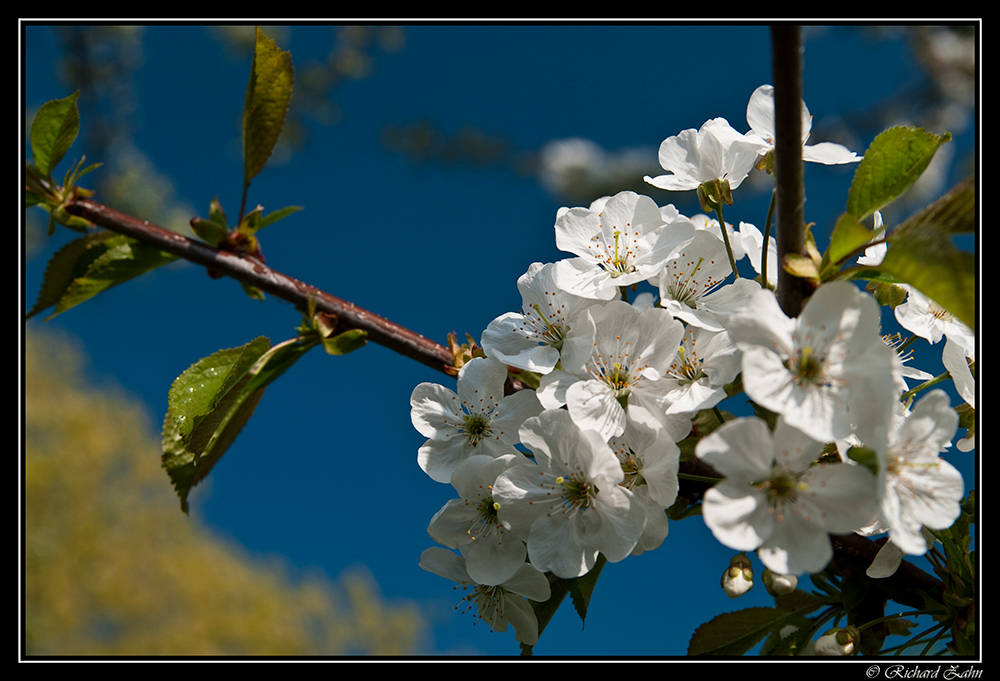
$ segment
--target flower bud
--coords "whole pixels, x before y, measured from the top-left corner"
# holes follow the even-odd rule
[[[844,628],[834,628],[829,630],[819,639],[814,644],[814,653],[819,656],[847,656],[853,654],[855,643],[859,637],[859,633],[856,628],[852,626]]]
[[[766,568],[762,576],[762,580],[769,594],[773,596],[781,596],[789,594],[793,592],[797,589],[798,577],[795,575],[784,575],[774,573]]]
[[[721,582],[722,587],[726,594],[731,598],[736,598],[748,592],[753,586],[753,574],[752,567],[748,558],[744,554],[732,557],[730,565],[723,574]]]

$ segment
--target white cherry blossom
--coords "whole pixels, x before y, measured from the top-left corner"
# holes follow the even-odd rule
[[[650,428],[639,424],[632,424],[621,437],[613,438],[608,443],[618,458],[625,477],[620,485],[631,491],[646,513],[647,519],[643,533],[631,554],[636,556],[659,547],[667,536],[669,527],[665,510],[675,502],[679,487],[678,474],[680,451],[677,445],[663,430]]]
[[[498,518],[526,537],[529,560],[535,568],[565,578],[582,576],[595,566],[599,552],[610,562],[620,562],[632,552],[643,533],[647,514],[630,491],[619,485],[625,478],[619,460],[604,439],[597,432],[580,430],[565,410],[546,410],[540,415],[526,420],[520,431],[521,440],[534,455],[536,466],[515,466],[500,475],[494,484],[493,497],[499,504]]]
[[[975,355],[975,335],[969,327],[945,309],[911,286],[902,285],[908,292],[906,301],[895,308],[895,317],[902,327],[932,343],[936,343],[946,336],[965,349],[968,354]]]
[[[773,150],[775,137],[774,108],[774,88],[770,85],[762,85],[755,90],[750,99],[747,110],[747,121],[752,131],[746,137],[758,140],[765,146],[765,151]],[[818,162],[826,165],[859,162],[862,158],[842,145],[826,142],[806,146],[811,130],[812,118],[806,105],[802,101],[801,116],[801,128],[803,151],[802,156],[805,161]]]
[[[570,415],[580,428],[596,431],[606,439],[622,434],[630,420],[643,422],[651,426],[662,425],[679,441],[690,430],[690,421],[682,418],[672,419],[666,416],[667,405],[663,401],[666,386],[656,384],[667,372],[679,346],[684,327],[666,311],[657,307],[641,311],[622,301],[611,301],[605,304],[588,308],[566,338],[562,355],[562,368],[543,376],[538,389],[538,399],[546,409],[558,409],[566,404]]]
[[[665,397],[668,404],[667,414],[689,413],[714,407],[727,397],[724,386],[734,380],[741,370],[741,354],[725,331],[715,332],[689,325],[685,331],[679,351],[666,375],[662,380],[671,386]]]
[[[880,310],[873,298],[848,282],[833,282],[819,287],[796,319],[787,317],[778,304],[773,292],[763,289],[753,294],[744,308],[729,318],[727,328],[733,341],[743,352],[743,386],[748,396],[762,406],[783,416],[792,425],[825,442],[832,442],[856,433],[861,440],[874,447],[886,437],[887,427],[897,396],[897,379],[901,365],[897,355],[879,337]]]
[[[517,641],[534,646],[538,639],[538,628],[537,619],[531,606],[524,598],[539,602],[547,601],[552,593],[546,576],[527,563],[523,564],[511,578],[498,585],[479,585],[467,574],[465,558],[441,547],[430,547],[422,553],[419,566],[425,570],[459,583],[465,589],[472,588],[471,592],[462,599],[476,605],[478,618],[486,622],[493,631],[505,632],[508,624],[514,628]]]
[[[744,305],[751,294],[761,288],[757,283],[746,278],[738,279],[728,285],[723,283],[732,271],[724,244],[720,238],[704,230],[698,230],[691,241],[678,254],[667,261],[658,278],[661,306],[673,316],[689,324],[713,331],[723,331],[725,319]]]
[[[927,543],[921,531],[923,527],[939,530],[949,528],[960,515],[960,503],[964,493],[964,482],[960,473],[939,455],[949,447],[958,425],[958,415],[950,405],[948,395],[943,390],[933,390],[918,401],[906,416],[896,418],[889,435],[887,452],[880,468],[879,475],[882,521],[888,527],[891,541],[907,554],[923,554],[927,549]]]
[[[753,168],[758,156],[765,148],[760,140],[748,138],[734,129],[724,118],[716,118],[706,122],[699,130],[688,129],[663,141],[659,148],[658,156],[661,166],[670,173],[655,177],[645,176],[645,181],[659,188],[674,191],[696,190],[703,183],[714,180],[728,180],[730,189],[735,190],[742,182]]]
[[[875,476],[867,467],[844,463],[814,464],[824,445],[779,418],[773,436],[763,420],[753,417],[731,420],[701,440],[696,449],[697,456],[711,464],[726,478],[705,493],[702,509],[705,522],[719,541],[732,549],[743,551],[756,550],[766,568],[782,575],[821,571],[834,555],[828,534],[852,532],[870,523],[877,513]]]
[[[541,374],[549,373],[558,363],[561,349],[572,320],[584,309],[598,301],[567,293],[556,285],[554,278],[555,263],[533,263],[525,274],[518,279],[517,285],[522,297],[522,310],[518,313],[505,313],[492,321],[482,335],[482,346],[488,356],[506,365]]]
[[[451,478],[451,483],[461,498],[451,500],[433,516],[427,531],[434,540],[450,548],[459,549],[465,558],[469,576],[478,584],[491,585],[506,582],[524,563],[527,554],[524,543],[511,533],[511,528],[499,520],[497,513],[499,505],[492,497],[492,487],[497,477],[512,466],[531,464],[520,452],[495,458],[479,455],[470,457],[457,466]]]
[[[481,454],[496,457],[519,452],[514,446],[518,441],[517,430],[527,417],[538,414],[542,409],[534,392],[526,389],[504,398],[504,384],[507,374],[506,366],[487,358],[474,358],[461,367],[457,382],[457,393],[439,384],[420,383],[411,394],[411,419],[415,428],[428,439],[418,452],[418,465],[435,481],[448,483],[456,467],[469,456]]]
[[[590,208],[571,208],[560,212],[555,226],[556,244],[560,249],[576,256],[555,263],[554,277],[559,287],[568,292],[585,298],[611,300],[620,296],[620,288],[644,281],[658,272],[666,259],[693,236],[694,226],[688,220],[679,218],[668,225],[662,220],[660,210],[650,198],[630,191],[626,191],[594,203]]]

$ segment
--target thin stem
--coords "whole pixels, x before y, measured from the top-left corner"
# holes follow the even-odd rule
[[[739,277],[732,249],[728,236],[722,212],[721,203],[715,204],[715,209],[720,225],[720,229],[734,276],[737,280]]]
[[[247,195],[250,182],[246,181],[243,187],[238,219],[236,224],[239,225],[242,221],[242,217],[244,216],[246,200]]]
[[[877,618],[864,623],[864,624],[856,627],[859,633],[877,624],[890,620],[902,617],[933,614],[936,611],[926,610],[913,610],[915,611],[910,611],[892,614]]]
[[[945,372],[905,392],[900,396],[900,400],[904,401],[914,396],[918,392],[951,378],[950,372],[946,371]]]
[[[689,481],[706,483],[714,485],[718,483],[722,479],[721,477],[717,478],[692,474],[682,473],[677,473],[678,479],[689,480]]]
[[[766,223],[763,235],[762,257],[761,260],[762,284],[764,288],[772,289],[767,277],[770,232],[776,204],[776,190],[772,190],[772,193],[767,214]]]

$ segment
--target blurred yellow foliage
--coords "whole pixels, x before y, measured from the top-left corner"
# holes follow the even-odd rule
[[[25,337],[24,508],[24,642],[27,655],[392,655],[414,653],[424,623],[414,607],[383,604],[373,580],[362,572],[345,575],[338,584],[317,576],[292,579],[278,560],[264,562],[217,538],[196,520],[180,513],[167,477],[159,465],[159,443],[143,406],[116,391],[83,385],[80,354],[66,341],[30,329]]]

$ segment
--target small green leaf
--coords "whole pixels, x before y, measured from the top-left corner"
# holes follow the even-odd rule
[[[252,236],[257,232],[260,227],[261,218],[263,206],[258,205],[255,209],[244,215],[236,230],[241,234]]]
[[[290,215],[304,209],[300,206],[287,206],[287,207],[277,210],[262,218],[257,228],[258,231]]]
[[[876,236],[875,232],[869,229],[849,213],[844,213],[838,219],[831,236],[830,245],[823,257],[821,269],[825,274],[829,266],[836,266],[840,261],[867,244]]]
[[[785,255],[784,267],[785,271],[797,277],[814,281],[818,283],[820,280],[819,270],[816,263],[811,257],[795,253],[789,253]]]
[[[873,141],[858,166],[848,195],[847,212],[860,221],[887,205],[903,194],[919,177],[927,167],[940,146],[951,139],[950,132],[941,136],[926,132],[921,128],[898,126],[882,132]]]
[[[229,230],[224,226],[210,219],[208,220],[196,217],[191,219],[190,224],[193,232],[200,238],[213,247],[217,247],[220,241],[228,234]]]
[[[359,329],[351,329],[331,338],[324,339],[322,342],[326,352],[331,355],[344,355],[354,351],[364,346],[367,342],[367,332]]]
[[[65,98],[48,102],[39,109],[31,126],[30,139],[35,167],[48,179],[53,170],[69,149],[79,132],[80,120],[77,102],[79,91]]]
[[[209,214],[209,220],[219,225],[224,228],[228,229],[228,223],[226,214],[216,195],[210,203]]]
[[[878,269],[894,277],[897,281],[911,285],[966,324],[975,331],[975,257],[973,253],[959,250],[952,242],[950,238],[932,223],[920,225],[908,231],[905,236],[891,245]]]
[[[107,289],[173,261],[177,257],[130,238],[110,232],[95,232],[67,244],[54,254],[47,265],[41,290],[35,305],[27,315],[29,318],[53,305],[57,308],[46,321]]]
[[[255,50],[245,101],[243,116],[243,146],[245,169],[245,185],[263,169],[278,140],[284,123],[292,92],[294,77],[294,71],[290,52],[282,50],[257,27]]]

